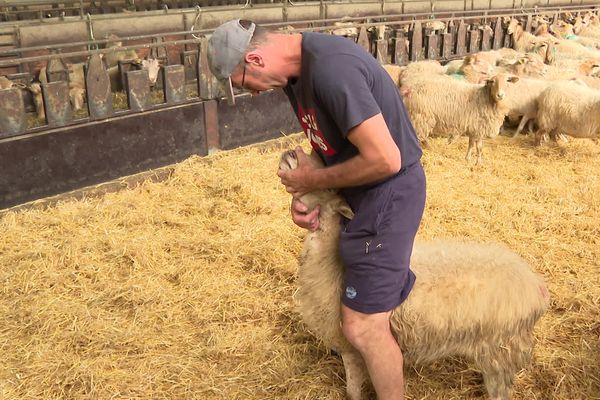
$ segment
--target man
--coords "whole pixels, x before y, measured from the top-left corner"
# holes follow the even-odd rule
[[[273,88],[283,88],[313,148],[325,162],[326,168],[314,169],[302,150],[296,149],[299,164],[297,169],[279,172],[281,181],[293,196],[291,209],[293,221],[302,228],[318,230],[318,208],[309,211],[298,199],[303,193],[318,189],[339,188],[356,214],[353,219],[344,221],[340,239],[340,251],[346,267],[342,303],[342,324],[344,335],[363,357],[379,400],[403,399],[404,394],[402,353],[391,332],[389,321],[392,310],[406,299],[415,281],[409,266],[413,243],[423,212],[425,200],[425,177],[420,161],[421,151],[413,128],[395,85],[374,57],[346,38],[311,32],[292,34],[269,32],[249,21],[232,20],[216,29],[210,39],[208,57],[211,70],[224,86],[229,99],[233,100],[232,86],[245,89],[254,94]]]

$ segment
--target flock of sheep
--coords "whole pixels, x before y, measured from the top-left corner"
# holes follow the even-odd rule
[[[428,137],[441,134],[452,138],[465,135],[469,138],[468,159],[476,148],[478,163],[482,160],[483,138],[497,136],[505,123],[516,123],[515,137],[528,126],[539,144],[544,136],[556,140],[562,135],[583,138],[600,138],[600,21],[594,13],[551,23],[540,17],[535,18],[535,33],[528,33],[516,19],[507,20],[509,34],[513,35],[513,48],[476,53],[442,66],[438,61],[414,62],[405,67],[385,66],[396,81],[420,140],[426,146]],[[456,355],[470,358],[483,374],[486,387],[491,400],[509,400],[514,375],[525,366],[532,352],[534,325],[549,306],[549,294],[544,282],[521,257],[503,246],[446,240],[415,244],[411,265],[418,278],[409,298],[392,313],[391,325],[407,362],[431,362],[439,358]],[[320,229],[307,235],[299,269],[297,300],[304,323],[326,344],[341,354],[346,371],[348,397],[353,400],[361,400],[368,375],[360,357],[343,336],[340,325],[340,296],[343,266],[338,251],[340,215],[351,216],[351,210],[342,198],[334,191],[316,191],[303,196],[301,200],[310,208],[320,204]],[[85,96],[84,63],[69,64],[69,92],[73,109],[81,108]],[[104,58],[113,88],[118,88],[118,61],[139,58],[135,50],[108,51]],[[39,117],[44,118],[41,83],[47,82],[45,67],[35,81],[26,86],[32,93]],[[160,67],[156,59],[140,60],[140,67],[148,70],[150,83],[155,84]],[[296,153],[286,152],[281,156],[280,169],[297,168]],[[8,88],[16,84],[0,76],[0,88]],[[106,48],[123,47],[116,37]]]
[[[508,26],[507,32],[513,36],[513,47],[472,54],[444,65],[432,60],[414,62],[404,67],[384,66],[397,83],[420,140],[425,147],[431,134],[453,137],[464,135],[469,137],[467,160],[471,157],[474,147],[477,152],[477,162],[481,162],[483,138],[497,136],[506,124],[516,124],[515,137],[527,126],[534,135],[536,145],[548,137],[555,140],[564,135],[580,138],[600,138],[600,22],[597,15],[592,13],[550,23],[541,17],[533,18],[535,33],[528,33],[516,19],[507,20]]]
[[[135,50],[120,49],[123,45],[119,38],[113,35],[109,35],[105,47],[108,51],[102,56],[111,84],[111,90],[114,92],[124,90],[119,69],[119,61],[129,61],[134,68],[148,70],[148,79],[150,87],[156,83],[160,69],[160,61],[154,57],[141,58]],[[69,98],[73,112],[75,112],[83,108],[86,98],[85,71],[87,62],[70,63],[66,64],[69,90]],[[35,78],[27,84],[14,82],[4,76],[0,76],[0,89],[7,89],[17,87],[31,91],[33,102],[38,119],[45,120],[45,111],[41,84],[48,83],[47,67],[42,67]]]
[[[508,32],[513,35],[513,48],[476,53],[443,66],[436,61],[414,62],[405,67],[388,66],[384,67],[396,81],[419,137],[425,146],[430,135],[444,135],[452,138],[463,135],[469,136],[468,160],[476,147],[477,161],[481,163],[483,138],[497,136],[505,124],[516,124],[515,137],[527,126],[538,144],[547,136],[554,140],[563,135],[581,138],[599,138],[600,133],[600,23],[595,13],[550,24],[541,17],[535,18],[535,34],[527,33],[516,19],[507,20]],[[514,376],[528,361],[532,353],[534,325],[549,307],[549,294],[543,279],[520,257],[508,248],[493,244],[467,243],[457,240],[415,243],[411,266],[417,277],[414,288],[407,300],[393,311],[391,319],[392,329],[408,363],[425,363],[449,356],[461,356],[471,360],[482,373],[489,397],[494,400],[509,400]],[[304,195],[301,200],[310,209],[320,204],[320,229],[307,234],[300,260],[296,301],[304,323],[318,338],[341,355],[346,373],[346,390],[351,400],[363,400],[368,374],[360,356],[345,339],[341,329],[340,301],[343,275],[343,264],[338,252],[340,215],[351,218],[352,211],[342,197],[334,191],[316,191]],[[279,169],[293,169],[298,166],[295,152],[284,152],[280,160]],[[340,26],[338,34],[346,34],[348,28]]]

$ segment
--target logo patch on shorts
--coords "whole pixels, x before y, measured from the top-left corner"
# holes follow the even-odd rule
[[[357,293],[356,289],[355,288],[351,286],[347,286],[345,292],[346,297],[350,299],[354,299],[356,297]]]

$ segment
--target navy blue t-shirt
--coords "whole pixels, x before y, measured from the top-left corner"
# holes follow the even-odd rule
[[[381,112],[401,155],[401,171],[420,160],[422,152],[414,130],[397,88],[392,79],[375,58],[361,47],[347,38],[322,33],[306,32],[302,34],[301,76],[294,81],[290,80],[284,90],[290,101],[299,121],[313,148],[321,157],[327,165],[340,163],[358,154],[357,148],[347,139],[347,135],[352,128]]]

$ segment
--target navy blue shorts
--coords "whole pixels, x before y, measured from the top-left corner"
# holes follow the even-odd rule
[[[343,218],[340,242],[341,255],[345,265],[344,286],[342,293],[342,302],[348,307],[359,312],[369,314],[392,310],[406,299],[415,282],[415,275],[410,269],[410,260],[415,236],[419,227],[424,209],[426,194],[426,179],[421,163],[417,162],[390,179],[367,190],[359,196],[345,195],[355,213],[354,218],[350,220]]]

